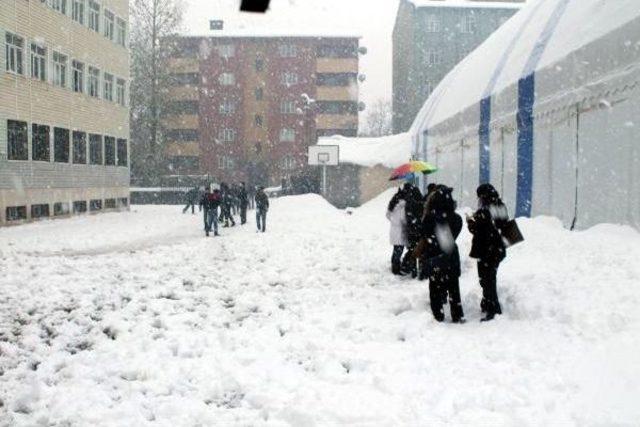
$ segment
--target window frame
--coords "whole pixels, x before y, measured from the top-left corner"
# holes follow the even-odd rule
[[[87,26],[90,30],[95,32],[100,33],[101,4],[94,0],[88,0],[88,13]],[[93,7],[93,6],[97,6],[97,9]]]
[[[71,14],[72,20],[84,26],[85,22],[86,2],[85,0],[71,0]]]
[[[69,56],[61,53],[57,51],[53,51],[52,54],[52,73],[51,73],[53,85],[62,88],[67,88],[67,83],[68,77],[67,75],[69,67]],[[64,57],[64,61],[59,60]]]
[[[72,60],[71,73],[72,76],[71,87],[74,93],[85,93],[85,73],[86,65],[82,62],[74,59]]]
[[[5,71],[11,74],[23,76],[25,75],[25,38],[11,32],[6,31],[5,34]]]
[[[116,138],[111,136],[106,135],[103,137],[104,149],[104,158],[103,158],[105,166],[116,166]],[[110,148],[112,148],[112,153],[110,149]]]
[[[237,134],[237,131],[233,128],[220,128],[218,132],[218,139],[220,142],[224,142],[226,143],[231,142],[235,142]]]
[[[47,50],[46,46],[40,44],[32,41],[30,44],[29,54],[30,60],[30,77],[35,80],[43,82],[47,82]]]
[[[296,138],[296,132],[294,128],[290,128],[284,127],[280,129],[279,138],[279,142],[295,142]]]
[[[113,12],[105,8],[103,15],[103,33],[104,37],[113,42],[115,38],[116,16]]]
[[[129,163],[128,150],[128,144],[127,139],[121,138],[116,138],[116,166],[121,167],[128,167]],[[121,156],[121,147],[124,147],[124,156]],[[121,159],[124,158],[124,160]]]
[[[227,72],[223,72],[219,74],[218,80],[221,86],[231,86],[235,85],[236,81],[234,73]]]
[[[89,165],[104,165],[104,151],[103,136],[99,134],[88,133],[89,153]],[[95,150],[97,144],[98,151]]]
[[[126,20],[116,16],[116,43],[122,47],[126,47],[127,43],[127,24]]]
[[[54,144],[53,153],[53,162],[57,163],[70,164],[71,131],[70,129],[59,127],[53,127],[53,140]],[[61,157],[59,157],[59,152],[60,154],[65,147],[65,160],[61,160]],[[61,141],[57,138],[60,136],[66,132],[66,141]],[[64,147],[60,148],[60,143],[64,143]]]
[[[280,113],[283,114],[296,114],[296,102],[292,100],[285,100],[281,101],[280,109]],[[291,108],[288,107],[293,107]]]
[[[25,121],[8,119],[6,124],[7,128],[7,161],[29,161],[29,134],[28,123]],[[20,126],[20,129],[12,129],[12,124]],[[19,136],[21,140],[16,142],[20,145],[12,145],[12,142],[15,143]]]
[[[77,130],[73,130],[71,134],[72,148],[72,164],[77,165],[87,165],[87,133],[83,131]],[[84,138],[76,140],[76,135],[82,136]],[[82,149],[77,149],[78,145],[82,147]]]
[[[124,107],[126,106],[126,79],[116,78],[116,103],[121,106]]]
[[[104,72],[102,81],[103,95],[103,99],[112,103],[114,99],[113,95],[114,89],[114,75]]]
[[[99,68],[92,66],[88,66],[87,71],[87,93],[90,97],[98,99],[100,98],[101,87],[100,86],[100,74],[101,72]]]
[[[43,124],[31,123],[31,160],[41,162],[51,162],[51,127]],[[44,136],[44,141],[38,139],[40,136]]]

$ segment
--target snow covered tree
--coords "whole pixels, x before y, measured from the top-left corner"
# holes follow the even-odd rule
[[[160,117],[164,105],[167,101],[164,95],[170,77],[164,62],[172,48],[171,44],[162,41],[176,33],[182,21],[184,6],[181,0],[132,0],[131,5],[131,32],[130,36],[131,62],[130,112],[132,151],[132,179],[139,185],[152,185],[157,184],[164,165]]]
[[[361,132],[361,136],[375,137],[388,135],[392,134],[393,127],[392,126],[392,108],[390,100],[378,99],[369,109],[368,107],[363,129]]]

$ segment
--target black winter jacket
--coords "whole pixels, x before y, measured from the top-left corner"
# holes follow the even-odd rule
[[[479,208],[468,222],[468,229],[473,235],[470,257],[487,261],[494,264],[499,264],[506,256],[506,248],[502,238],[502,229],[508,220],[508,212],[506,206],[499,199],[489,205]]]

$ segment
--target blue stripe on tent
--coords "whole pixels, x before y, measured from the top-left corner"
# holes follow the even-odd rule
[[[497,83],[498,79],[506,65],[508,59],[529,23],[546,0],[542,0],[537,3],[518,30],[503,53],[485,90],[480,105],[479,148],[479,184],[490,182],[490,173],[491,169],[490,164],[490,132],[491,110],[491,96]]]
[[[517,161],[518,170],[517,179],[516,216],[530,216],[532,208],[533,166],[533,150],[534,134],[533,111],[535,100],[535,70],[542,57],[544,51],[568,5],[571,0],[563,0],[558,2],[539,38],[525,66],[524,71],[518,85],[518,105],[517,122],[518,128]]]
[[[517,166],[518,170],[517,181],[516,216],[530,216],[531,212],[533,168],[533,108],[535,101],[535,74],[531,74],[518,82],[518,111],[517,115],[518,129],[517,156]]]
[[[480,118],[479,141],[480,152],[479,153],[479,184],[482,184],[490,182],[490,132],[491,110],[491,97],[485,97],[480,104]]]

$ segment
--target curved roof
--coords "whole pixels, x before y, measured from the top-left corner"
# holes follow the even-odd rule
[[[482,99],[500,94],[517,85],[520,78],[536,72],[536,104],[555,97],[562,93],[576,95],[589,89],[589,85],[602,80],[609,76],[627,72],[637,72],[640,68],[640,10],[637,0],[530,0],[525,6],[452,70],[435,89],[418,114],[411,128],[410,132],[414,137],[426,129],[432,129],[459,115],[472,107],[476,108]],[[506,108],[502,99],[500,103],[503,109],[495,114],[512,114],[517,108],[517,98],[510,94]]]

